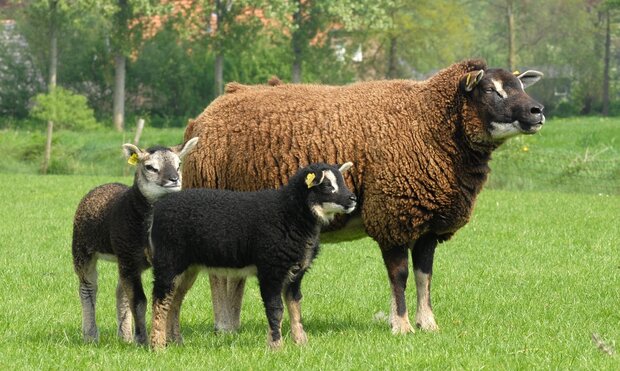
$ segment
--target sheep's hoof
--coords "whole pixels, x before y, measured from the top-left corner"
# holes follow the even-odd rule
[[[86,332],[83,333],[83,338],[85,343],[98,343],[99,339],[99,333],[97,329],[94,329],[94,330]]]
[[[439,328],[433,316],[431,315],[429,316],[416,316],[416,327],[426,332],[434,332],[439,331]]]
[[[139,345],[147,345],[147,339],[145,335],[136,335],[138,334],[134,335],[134,342]]]
[[[303,329],[298,329],[300,330],[292,331],[292,338],[295,344],[299,345],[303,345],[307,343],[308,339],[307,335]]]
[[[169,335],[167,338],[167,343],[170,344],[183,345],[184,340],[182,335],[178,334],[180,335]]]
[[[414,328],[411,325],[408,319],[397,318],[391,322],[392,332],[395,335],[402,335],[415,332]]]
[[[275,340],[268,340],[268,345],[271,350],[278,350],[282,348],[283,343],[281,337],[280,339],[273,341]]]

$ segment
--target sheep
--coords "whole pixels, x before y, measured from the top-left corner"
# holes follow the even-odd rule
[[[74,270],[79,280],[79,293],[82,309],[82,332],[85,342],[98,342],[99,334],[95,318],[97,287],[97,261],[100,259],[118,262],[119,280],[116,290],[118,334],[125,341],[132,341],[131,321],[135,318],[135,342],[141,344],[146,343],[147,338],[145,322],[146,300],[141,281],[141,273],[150,266],[144,251],[148,244],[146,227],[154,202],[171,193],[180,191],[181,185],[180,162],[196,144],[199,138],[193,138],[183,145],[170,148],[158,146],[152,147],[144,151],[132,144],[124,144],[123,148],[129,163],[137,166],[132,187],[117,183],[104,184],[93,189],[80,201],[74,216],[72,250]]]
[[[416,326],[424,330],[433,331],[438,329],[431,306],[430,291],[434,252],[438,243],[447,240],[469,220],[476,198],[487,178],[492,152],[511,136],[537,133],[544,123],[543,107],[523,91],[542,77],[542,73],[535,71],[514,74],[503,69],[488,68],[483,60],[466,60],[447,67],[425,81],[393,80],[355,83],[347,86],[304,85],[284,84],[272,80],[268,86],[247,86],[236,83],[228,84],[225,94],[214,101],[194,120],[190,120],[185,133],[186,137],[198,136],[203,149],[188,156],[184,170],[187,188],[206,187],[246,191],[262,187],[276,187],[284,181],[286,174],[310,162],[337,162],[350,158],[357,166],[345,179],[358,197],[364,231],[378,243],[387,270],[392,296],[390,322],[393,334],[413,332],[405,300],[405,291],[408,274],[408,250],[411,250],[417,295]],[[211,281],[217,329],[233,331],[239,327],[239,309],[241,304],[243,281],[217,278]]]
[[[154,276],[151,344],[154,350],[163,348],[167,341],[181,342],[178,320],[181,304],[185,295],[193,283],[200,267],[225,276],[257,276],[269,326],[268,344],[272,349],[281,347],[282,294],[284,296],[290,318],[292,337],[296,344],[304,344],[308,339],[301,323],[301,280],[319,251],[319,233],[322,224],[328,224],[336,214],[351,213],[356,207],[356,197],[346,186],[342,175],[353,163],[347,162],[340,167],[324,164],[312,164],[296,173],[287,185],[277,190],[272,189],[253,192],[237,192],[222,190],[196,189],[185,190],[161,200],[154,206],[150,240]]]

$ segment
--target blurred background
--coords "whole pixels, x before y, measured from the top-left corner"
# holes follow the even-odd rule
[[[620,0],[204,0],[0,0],[0,150],[7,155],[0,167],[0,172],[79,174],[127,174],[106,162],[111,148],[131,139],[137,123],[143,118],[148,128],[141,144],[179,142],[188,119],[195,117],[222,92],[227,81],[264,85],[273,75],[286,82],[341,84],[374,79],[423,79],[460,59],[484,57],[490,66],[522,71],[533,68],[546,74],[543,80],[527,91],[545,106],[545,112],[551,123],[563,123],[563,128],[550,126],[537,136],[512,139],[495,157],[494,163],[512,169],[512,177],[492,175],[490,185],[505,188],[527,186],[537,188],[539,182],[524,179],[524,174],[549,177],[549,173],[558,173],[546,183],[571,187],[576,176],[582,176],[579,191],[620,193],[620,156],[619,152],[620,114]],[[543,167],[537,172],[527,171],[539,163]],[[548,152],[545,158],[539,151],[544,148]]]

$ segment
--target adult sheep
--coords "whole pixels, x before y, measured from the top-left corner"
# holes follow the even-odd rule
[[[363,225],[367,234],[379,243],[391,286],[392,298],[390,321],[393,333],[412,332],[405,300],[405,291],[408,274],[408,250],[411,250],[417,294],[416,325],[424,330],[438,330],[431,306],[430,289],[435,248],[468,222],[476,198],[487,178],[491,153],[508,138],[520,134],[535,134],[544,123],[543,106],[524,93],[524,88],[540,80],[542,73],[530,70],[518,76],[504,69],[489,69],[483,60],[467,60],[451,65],[425,81],[394,80],[357,83],[345,86],[294,85],[271,82],[269,86],[246,86],[235,83],[228,84],[225,94],[217,99],[186,128],[185,138],[200,137],[200,149],[188,155],[183,172],[186,187],[203,187],[249,191],[267,187],[278,187],[285,183],[289,174],[311,162],[341,163],[351,160],[355,169],[347,175],[347,184],[358,197]],[[239,312],[244,280],[226,282],[222,277],[211,276],[216,330],[235,330],[239,325]]]

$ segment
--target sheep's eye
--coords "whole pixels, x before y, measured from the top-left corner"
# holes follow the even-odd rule
[[[483,91],[486,93],[493,93],[495,90],[493,88],[489,87],[488,88],[484,88]]]
[[[158,171],[159,170],[150,165],[145,165],[146,170],[152,172],[157,173]]]

